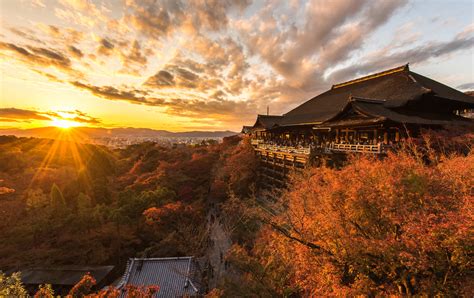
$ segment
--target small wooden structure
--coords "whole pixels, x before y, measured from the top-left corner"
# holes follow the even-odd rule
[[[249,129],[245,129],[252,138],[252,143],[263,164],[273,172],[287,173],[287,167],[298,169],[304,167],[312,157],[324,156],[330,158],[335,155],[350,153],[384,154],[390,150],[395,150],[408,136],[417,136],[422,128],[438,129],[447,125],[457,125],[472,124],[473,120],[460,116],[462,111],[474,109],[474,98],[459,91],[411,71],[408,64],[403,66],[335,85],[329,90],[307,101],[284,115],[258,115],[255,124]],[[277,179],[278,175],[271,174],[271,179]]]
[[[115,266],[95,266],[67,265],[63,266],[36,267],[20,270],[21,274],[21,279],[27,290],[32,295],[34,295],[38,289],[39,285],[50,284],[52,287],[56,295],[66,296],[73,287],[88,273],[95,279],[97,283],[93,290],[99,290],[108,284],[113,281],[112,276],[112,271]]]

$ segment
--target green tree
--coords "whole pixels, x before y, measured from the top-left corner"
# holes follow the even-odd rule
[[[123,215],[131,219],[136,219],[140,218],[143,212],[148,208],[161,206],[167,203],[172,202],[176,200],[176,194],[171,190],[165,187],[159,187],[152,191],[143,191],[138,195],[133,192],[129,190],[121,193],[119,196],[119,205],[121,212],[122,210]]]
[[[78,213],[83,213],[87,211],[88,209],[92,207],[92,199],[87,195],[81,192],[77,197],[77,203]]]
[[[54,210],[60,210],[61,208],[65,208],[66,205],[64,197],[61,191],[58,186],[54,183],[52,186],[50,194],[51,205]]]
[[[28,211],[32,210],[45,207],[51,202],[41,189],[37,188],[35,189],[29,189],[26,194],[26,207]]]
[[[82,230],[87,230],[88,233],[93,229],[96,223],[96,216],[95,211],[92,205],[92,200],[87,194],[81,193],[76,197],[77,205],[77,215],[75,219],[78,223],[79,228]]]

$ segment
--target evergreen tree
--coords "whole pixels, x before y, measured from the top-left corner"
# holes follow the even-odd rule
[[[65,208],[66,205],[64,197],[61,191],[58,186],[54,183],[52,186],[50,194],[51,205],[54,210],[60,210],[61,208]]]

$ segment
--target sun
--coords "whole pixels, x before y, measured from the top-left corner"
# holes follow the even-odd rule
[[[56,127],[64,129],[68,129],[72,127],[76,127],[81,125],[77,122],[71,120],[63,119],[58,119],[56,118],[51,121],[51,125]]]

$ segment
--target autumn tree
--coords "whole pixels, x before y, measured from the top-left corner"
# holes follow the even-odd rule
[[[213,180],[211,186],[211,197],[217,201],[224,201],[233,194],[241,198],[245,198],[251,196],[257,182],[257,168],[258,162],[254,151],[248,138],[244,139],[233,137],[221,145],[223,149],[219,163],[213,176]]]
[[[154,296],[158,293],[160,288],[159,285],[137,286],[132,285],[128,285],[122,289],[118,289],[113,287],[109,287],[95,292],[94,293],[93,288],[96,284],[96,280],[88,273],[82,277],[82,278],[70,291],[67,296],[69,298],[81,297],[92,298],[100,297],[109,298],[116,298],[120,297],[129,298],[150,298]],[[38,296],[41,297],[50,297],[48,296]]]
[[[157,207],[153,207],[145,210],[143,214],[147,223],[152,229],[153,234],[158,241],[153,248],[156,253],[164,255],[168,254],[177,255],[198,255],[202,253],[207,237],[205,225],[199,224],[204,221],[204,211],[199,202],[192,205],[186,204],[179,201]]]
[[[81,280],[72,288],[68,294],[68,297],[73,297],[73,298],[86,296],[92,292],[92,288],[96,285],[96,281],[94,277],[89,273],[87,273],[87,274],[83,276]]]
[[[38,291],[35,293],[34,298],[53,298],[55,297],[54,290],[53,290],[51,285],[47,284],[45,285],[40,285]]]
[[[285,295],[285,289],[304,296],[321,295],[397,294],[456,295],[468,294],[473,289],[469,285],[472,278],[472,266],[470,259],[474,243],[471,233],[473,226],[472,186],[474,182],[474,154],[441,156],[438,163],[426,163],[426,155],[419,159],[413,154],[403,151],[396,154],[389,154],[383,161],[367,156],[354,157],[348,165],[339,170],[323,167],[310,169],[304,176],[296,179],[290,190],[283,194],[278,203],[269,205],[257,212],[265,224],[251,252],[235,248],[236,255],[244,256],[233,260],[245,260],[246,253],[248,261],[238,266],[247,273],[245,282],[259,287],[265,279],[279,295]]]
[[[14,273],[10,276],[8,276],[4,273],[0,271],[0,297],[23,297],[28,296],[28,294],[23,285],[21,281],[21,274],[17,272],[18,273]]]

